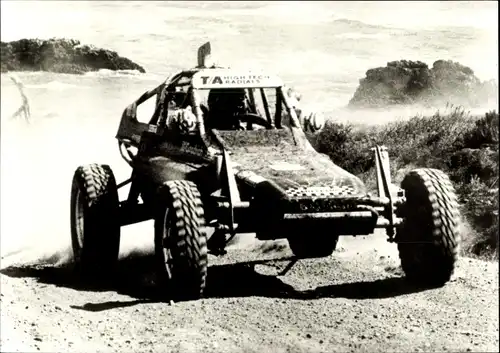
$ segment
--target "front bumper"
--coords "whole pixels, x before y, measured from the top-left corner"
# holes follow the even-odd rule
[[[238,224],[238,230],[242,232],[257,232],[259,239],[268,239],[285,238],[290,232],[295,232],[299,229],[309,229],[317,231],[328,229],[328,233],[339,235],[365,235],[372,234],[375,228],[388,226],[390,221],[382,216],[390,200],[383,198],[379,198],[368,195],[358,195],[351,189],[347,187],[328,187],[298,188],[291,190],[282,190],[271,182],[260,183],[256,190],[253,199],[239,213],[235,208],[235,219]]]

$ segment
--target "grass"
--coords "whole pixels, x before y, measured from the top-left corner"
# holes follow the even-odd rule
[[[357,175],[373,190],[375,183],[375,168],[372,147],[376,145],[384,145],[388,147],[391,160],[391,173],[394,183],[399,184],[406,173],[415,168],[426,167],[441,169],[450,176],[458,195],[463,220],[462,227],[462,251],[464,255],[498,259],[499,251],[498,235],[499,227],[498,205],[499,145],[498,137],[499,119],[497,111],[491,111],[482,116],[472,116],[461,107],[447,106],[447,111],[443,112],[437,111],[433,116],[417,116],[405,121],[392,122],[381,126],[366,126],[337,123],[329,121],[313,143],[319,151],[328,155],[336,164]]]

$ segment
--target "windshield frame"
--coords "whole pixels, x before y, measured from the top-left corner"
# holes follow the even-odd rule
[[[272,117],[270,112],[269,105],[265,89],[273,88],[276,89],[276,98],[277,105],[281,109],[282,103],[287,114],[290,116],[290,123],[292,127],[300,128],[300,124],[297,115],[290,102],[286,94],[283,90],[283,86],[271,87],[263,87],[259,86],[257,87],[250,85],[250,87],[244,86],[240,87],[246,90],[250,102],[255,106],[255,90],[259,91],[262,100],[265,116],[268,122],[277,128],[283,128],[281,121],[281,114],[275,114],[276,116]],[[201,92],[219,88],[222,89],[227,87],[207,88],[194,88],[191,84],[191,100],[193,104],[192,110],[196,116],[200,135],[206,135],[204,120],[204,116],[201,107],[202,101],[201,96]]]

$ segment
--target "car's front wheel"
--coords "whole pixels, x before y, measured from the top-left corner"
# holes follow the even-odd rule
[[[167,182],[160,188],[160,205],[155,221],[155,251],[158,262],[160,276],[164,281],[174,298],[179,299],[199,299],[203,294],[206,282],[208,262],[207,240],[203,205],[200,194],[195,184],[189,181],[180,180]]]
[[[407,201],[398,213],[404,220],[403,226],[398,230],[397,239],[401,265],[408,279],[423,285],[442,286],[448,281],[453,273],[457,259],[460,240],[459,227],[459,213],[457,199],[454,189],[447,175],[436,169],[423,168],[411,171],[403,180],[401,186],[405,191]]]

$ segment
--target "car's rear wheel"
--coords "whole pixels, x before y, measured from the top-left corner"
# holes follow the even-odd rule
[[[76,269],[83,274],[99,275],[106,274],[114,268],[118,257],[120,243],[119,202],[116,181],[112,171],[108,165],[92,164],[78,167],[74,174],[71,192],[71,235],[73,252]]]
[[[171,298],[180,299],[197,299],[202,297],[206,282],[208,261],[207,238],[206,234],[204,212],[200,194],[195,184],[189,181],[167,181],[160,190],[160,209],[155,220],[155,249],[161,279],[168,289]]]
[[[453,273],[457,259],[460,239],[459,230],[459,213],[457,199],[454,189],[447,175],[440,170],[424,168],[411,171],[404,179],[401,185],[404,190],[407,201],[398,213],[404,220],[402,228],[398,230],[397,238],[401,264],[407,278],[422,285],[441,286],[447,282]]]

